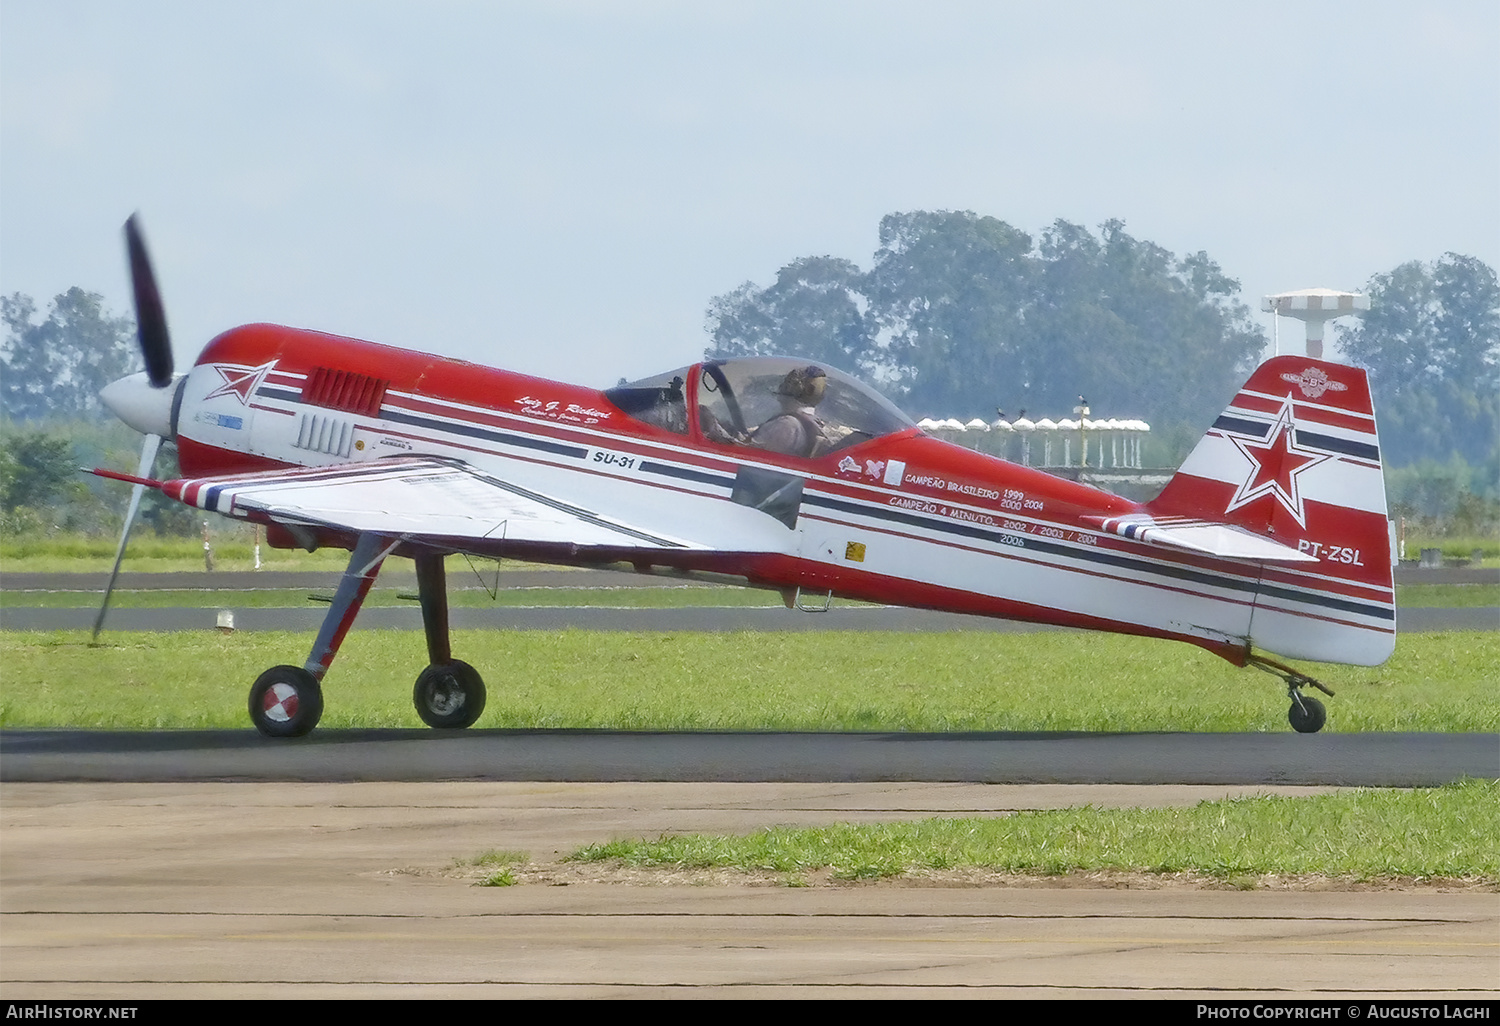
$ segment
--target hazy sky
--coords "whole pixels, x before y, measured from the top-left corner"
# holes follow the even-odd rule
[[[765,284],[793,257],[830,253],[869,267],[881,216],[911,209],[970,209],[1035,234],[1059,217],[1093,227],[1110,217],[1180,255],[1204,249],[1243,285],[1243,299],[1310,285],[1352,289],[1401,262],[1460,251],[1500,267],[1500,5],[1491,0],[1387,3],[733,2],[198,2],[0,0],[0,293],[27,292],[40,304],[73,284],[102,293],[117,312],[129,310],[120,223],[138,209],[155,257],[181,369],[218,330],[259,319],[312,327],[598,385],[687,363],[702,353],[707,302],[748,279]]]

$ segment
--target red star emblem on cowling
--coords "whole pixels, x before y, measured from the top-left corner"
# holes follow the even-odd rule
[[[1230,440],[1250,464],[1250,474],[1239,486],[1226,511],[1232,511],[1266,496],[1272,497],[1295,518],[1299,526],[1306,527],[1305,511],[1299,487],[1299,475],[1333,457],[1303,448],[1295,440],[1291,403],[1285,401],[1264,442],[1230,436]]]
[[[221,376],[222,383],[204,397],[204,401],[227,395],[235,395],[243,405],[249,406],[250,396],[274,365],[274,361],[254,368],[247,368],[214,364],[210,366]]]

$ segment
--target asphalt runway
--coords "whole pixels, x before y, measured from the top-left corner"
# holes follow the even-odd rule
[[[598,730],[535,730],[319,729],[305,739],[269,741],[248,728],[242,730],[129,732],[56,730],[0,731],[0,782],[103,781],[119,782],[512,781],[888,782],[892,781],[1033,784],[1434,786],[1464,777],[1500,778],[1500,738],[1493,734],[1341,733],[1300,734],[1078,733],[910,733],[638,732]]]
[[[982,878],[804,886],[703,874],[592,873],[560,858],[586,842],[686,831],[742,832],[764,826],[888,821],[931,815],[988,815],[1073,806],[1181,805],[1245,792],[1230,788],[928,784],[635,784],[461,783],[5,784],[0,792],[0,993],[7,1000],[210,998],[832,998],[861,997],[1173,998],[1240,1006],[1262,999],[1306,998],[1343,1011],[1353,1002],[1405,1000],[1449,1008],[1500,996],[1500,895],[1451,885],[1353,890],[1294,884],[1212,890],[1160,876],[1066,881]],[[499,848],[530,859],[515,887],[476,887],[453,863]]]

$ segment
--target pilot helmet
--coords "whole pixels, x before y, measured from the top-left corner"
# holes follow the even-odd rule
[[[827,379],[825,371],[816,365],[794,368],[785,375],[776,390],[776,394],[791,398],[805,406],[816,406],[825,396]]]

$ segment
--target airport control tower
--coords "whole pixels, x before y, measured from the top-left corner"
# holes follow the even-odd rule
[[[1262,311],[1295,318],[1304,321],[1306,329],[1306,355],[1320,360],[1323,355],[1324,325],[1326,321],[1338,317],[1365,312],[1370,309],[1369,295],[1319,288],[1313,288],[1265,296],[1262,300]]]

